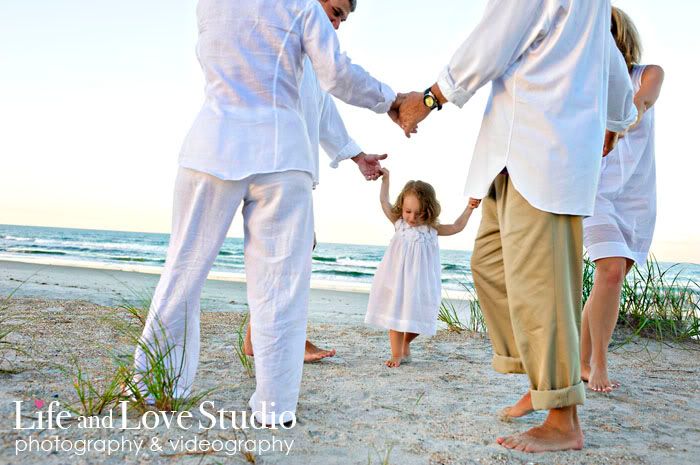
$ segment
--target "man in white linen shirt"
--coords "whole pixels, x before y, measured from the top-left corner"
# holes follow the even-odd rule
[[[636,120],[632,88],[622,60],[610,35],[610,0],[490,0],[479,26],[459,48],[435,84],[422,93],[411,93],[399,108],[399,123],[408,135],[423,118],[449,101],[461,108],[479,88],[490,81],[493,85],[468,175],[466,195],[483,199],[482,218],[471,261],[474,281],[494,350],[493,367],[501,373],[527,373],[531,389],[518,403],[502,412],[507,417],[518,417],[535,410],[550,410],[544,424],[522,433],[496,439],[507,448],[535,452],[583,448],[583,436],[575,407],[584,403],[585,393],[580,376],[579,347],[582,273],[582,216],[592,215],[605,130],[623,131]]]
[[[166,362],[177,377],[175,397],[188,396],[191,391],[199,358],[199,318],[201,289],[218,253],[235,212],[241,202],[244,221],[244,251],[253,344],[255,348],[256,388],[249,402],[254,417],[263,424],[272,425],[294,422],[302,374],[313,235],[312,189],[316,163],[301,108],[299,86],[305,57],[309,57],[322,88],[345,102],[381,113],[389,112],[396,97],[389,87],[378,81],[342,53],[334,30],[318,0],[244,0],[199,0],[197,11],[199,30],[197,54],[205,76],[205,101],[183,144],[174,196],[172,232],[163,273],[154,294],[148,318],[135,354],[137,378],[142,389],[151,364],[143,347],[161,347],[164,333],[168,344],[174,347]],[[369,177],[376,176],[377,161],[364,167]]]
[[[331,160],[330,167],[337,168],[340,162],[349,158],[357,163],[361,173],[369,180],[377,180],[381,172],[368,172],[366,167],[375,166],[375,162],[386,158],[386,155],[366,155],[360,147],[349,135],[332,97],[321,88],[310,61],[307,57],[304,61],[304,68],[300,86],[300,91],[302,110],[307,127],[309,137],[314,154],[313,159],[317,163],[314,175],[314,184],[319,183],[318,158],[319,144]],[[338,30],[341,24],[349,18],[350,13],[356,10],[356,0],[319,0],[333,27]],[[316,362],[324,358],[333,357],[336,353],[335,349],[327,350],[319,348],[307,339],[305,345],[304,363]],[[246,355],[253,356],[254,352],[251,340],[251,326],[248,325],[244,345]],[[314,237],[314,247],[316,242]]]

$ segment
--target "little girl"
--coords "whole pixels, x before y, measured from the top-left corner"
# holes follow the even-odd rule
[[[437,315],[441,300],[441,268],[437,236],[455,235],[463,230],[474,208],[478,207],[480,200],[470,199],[467,207],[454,224],[445,225],[437,224],[441,208],[432,185],[420,181],[409,181],[404,187],[393,206],[389,201],[389,171],[382,168],[382,184],[380,194],[380,202],[385,215],[394,225],[396,231],[376,272],[371,289],[365,322],[388,330],[392,357],[384,363],[391,368],[411,361],[410,344],[419,334],[434,335],[436,331]]]

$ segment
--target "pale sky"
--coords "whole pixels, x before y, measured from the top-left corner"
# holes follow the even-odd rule
[[[172,192],[180,145],[203,99],[203,82],[194,51],[196,40],[195,0],[61,0],[1,0],[0,9],[0,224],[11,224],[159,232],[169,232]],[[629,12],[640,31],[645,49],[642,62],[662,65],[667,75],[656,109],[656,135],[658,214],[653,251],[660,259],[700,263],[700,218],[698,214],[700,151],[693,142],[699,130],[695,125],[700,101],[696,87],[699,74],[700,36],[696,30],[700,4],[686,1],[619,0],[612,3]],[[356,62],[398,91],[422,90],[429,85],[481,17],[486,0],[440,0],[438,9],[426,7],[439,3],[413,0],[358,0],[358,8],[339,31],[342,46]],[[422,179],[434,184],[443,207],[442,223],[451,222],[464,208],[463,186],[489,88],[485,86],[462,110],[450,105],[427,119],[420,127],[420,133],[408,141],[386,116],[338,103],[350,133],[368,153],[390,153],[386,166],[392,170],[392,198],[407,179]],[[394,231],[381,212],[378,200],[379,183],[364,182],[351,161],[331,170],[322,151],[321,183],[314,194],[317,237],[322,242],[386,244]],[[480,215],[477,210],[463,234],[442,240],[442,248],[471,250]],[[243,236],[239,214],[228,235]]]

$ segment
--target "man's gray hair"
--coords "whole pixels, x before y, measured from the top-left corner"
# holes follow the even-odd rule
[[[355,11],[357,4],[357,0],[349,0],[350,6],[350,11],[353,12]]]

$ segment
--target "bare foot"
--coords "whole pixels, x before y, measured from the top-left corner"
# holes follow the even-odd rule
[[[306,342],[304,358],[304,363],[312,363],[317,362],[325,358],[333,357],[336,353],[336,350],[334,349],[327,350],[319,348],[309,341],[307,340]]]
[[[591,369],[590,364],[581,362],[581,380],[584,382],[588,383]]]
[[[246,331],[245,339],[244,337],[243,351],[245,355],[249,356],[253,356],[254,354],[251,338],[251,328],[249,324]]]
[[[402,359],[404,357],[395,357],[393,355],[390,359],[385,362],[386,367],[393,368],[398,367],[401,365]]]
[[[552,451],[579,450],[583,448],[584,442],[584,437],[576,415],[575,407],[566,407],[568,408],[550,410],[550,413],[543,425],[532,428],[522,433],[497,438],[497,442],[506,448],[533,453]],[[573,408],[573,416],[570,415]]]
[[[596,392],[608,393],[619,387],[621,383],[610,381],[608,377],[607,370],[604,368],[599,369],[595,366],[593,366],[590,371],[588,378],[588,388]]]
[[[336,349],[327,350],[321,349],[314,345],[314,344],[307,340],[305,346],[304,363],[311,363],[319,361],[325,358],[332,357],[336,354]],[[254,356],[254,353],[251,339],[250,328],[249,325],[244,341],[243,350],[246,356]]]
[[[535,453],[551,451],[578,450],[582,449],[584,440],[582,432],[580,428],[576,431],[562,431],[545,424],[540,426],[534,427],[525,432],[509,436],[497,438],[497,442],[504,447],[525,452]]]
[[[410,348],[410,344],[404,344],[403,347],[402,363],[403,363],[407,364],[412,362],[411,352]]]
[[[530,391],[529,391],[513,405],[505,408],[501,410],[500,414],[501,420],[507,421],[513,418],[518,418],[529,414],[534,411],[532,404]]]

